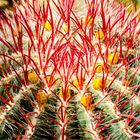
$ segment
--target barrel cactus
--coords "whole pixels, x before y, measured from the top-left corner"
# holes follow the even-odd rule
[[[0,17],[0,139],[3,140],[91,140],[133,140],[140,139],[140,43],[140,25],[139,14],[140,10],[128,12],[129,7],[119,3],[115,0],[55,0],[21,0],[20,5],[13,3],[13,11],[9,13],[1,10]]]

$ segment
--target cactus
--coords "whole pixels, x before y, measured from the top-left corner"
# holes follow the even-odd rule
[[[48,0],[44,1],[34,0],[21,0],[20,6],[13,2],[13,12],[9,16],[7,12],[1,11],[0,16],[0,108],[0,139],[3,140],[84,140],[133,140],[140,139],[140,50],[139,37],[140,29],[139,10],[132,13],[127,12],[129,6],[123,6],[114,0],[98,0],[94,1],[88,0]]]

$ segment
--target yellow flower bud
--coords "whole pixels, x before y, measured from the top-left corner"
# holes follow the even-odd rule
[[[73,85],[81,89],[82,89],[82,88],[84,84],[84,79],[82,79],[82,81],[75,80],[73,81]]]
[[[68,24],[64,23],[63,26],[63,28],[64,32],[68,32]]]
[[[63,98],[63,93],[62,86],[59,91],[59,96]],[[71,96],[71,93],[69,88],[67,92],[67,97]]]
[[[36,73],[34,72],[29,72],[28,75],[28,81],[33,84],[36,84],[38,81],[38,77]]]
[[[82,20],[82,24],[85,25],[87,24],[87,26],[91,26],[93,21],[93,18],[90,16],[87,17],[89,18],[83,17]]]
[[[102,88],[103,84],[102,83],[102,79],[101,78],[97,78],[92,81],[92,85],[95,90],[100,90]]]
[[[79,87],[79,83],[78,80],[74,80],[73,82],[73,86],[74,85],[77,87]]]
[[[100,29],[95,33],[95,37],[98,39],[103,40],[104,38],[104,31],[103,33],[102,29]]]
[[[52,27],[49,21],[48,20],[45,22],[45,26],[44,27],[46,31],[51,31],[52,29]]]
[[[116,64],[118,61],[119,57],[117,53],[110,53],[108,56],[108,62],[111,64]]]
[[[101,64],[96,64],[96,70],[95,68],[96,73],[101,73],[103,70],[103,65]]]
[[[81,97],[80,102],[86,109],[89,109],[93,101],[93,98],[91,94],[89,95],[85,95]]]
[[[56,77],[50,77],[50,76],[49,74],[46,78],[46,80],[47,80],[49,85],[55,84],[54,83],[56,79],[54,78]]]

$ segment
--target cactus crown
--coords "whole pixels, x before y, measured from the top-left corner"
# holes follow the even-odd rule
[[[129,6],[125,6],[114,0],[97,0],[93,1],[89,0],[84,1],[72,0],[49,0],[45,1],[33,0],[21,0],[20,6],[14,2],[13,12],[9,16],[8,12],[1,12],[0,17],[0,109],[0,139],[3,140],[41,140],[109,140],[135,140],[140,138],[140,62],[140,52],[139,37],[140,29],[139,10],[133,9],[130,14],[128,10],[133,4]]]

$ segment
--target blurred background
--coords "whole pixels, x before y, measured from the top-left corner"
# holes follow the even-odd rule
[[[115,0],[118,1],[118,5],[119,3],[124,5],[125,6],[131,5],[129,9],[128,8],[128,12],[132,12],[133,13],[139,9],[140,7],[140,0]],[[13,4],[13,0],[0,0],[0,14],[4,11],[8,11],[8,12],[12,11]],[[20,4],[20,0],[15,0],[16,3]],[[138,16],[140,19],[140,12]],[[27,1],[29,0],[24,0]],[[37,0],[39,1],[41,0]]]
[[[132,2],[136,7],[136,9],[139,9],[140,7],[140,0],[116,0],[120,3],[122,3],[126,5],[127,6],[131,4]],[[13,3],[12,0],[0,0],[0,7],[1,9],[12,8]],[[18,2],[21,0],[16,0],[14,1]]]

